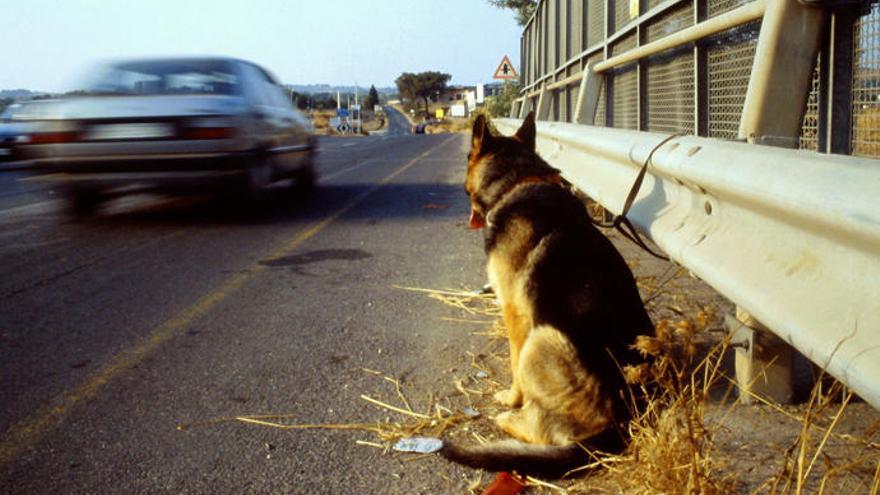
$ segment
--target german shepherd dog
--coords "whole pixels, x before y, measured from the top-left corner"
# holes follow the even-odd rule
[[[626,424],[632,417],[633,400],[621,368],[645,362],[633,348],[638,334],[653,334],[653,325],[644,308],[631,271],[611,242],[593,225],[583,202],[564,185],[559,172],[538,156],[535,149],[536,129],[531,113],[513,137],[493,136],[482,114],[474,123],[465,187],[471,203],[470,228],[485,228],[488,278],[500,302],[509,341],[512,387],[494,395],[498,403],[515,408],[494,418],[500,428],[516,439],[479,446],[463,446],[447,440],[440,452],[446,458],[465,465],[497,471],[514,470],[524,474],[558,476],[589,461],[587,451],[620,452],[627,444]]]

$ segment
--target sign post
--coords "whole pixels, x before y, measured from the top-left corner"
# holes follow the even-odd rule
[[[354,131],[358,133],[361,132],[362,125],[361,114],[361,104],[351,104],[351,110],[352,126]],[[357,96],[356,99],[357,102]]]
[[[346,134],[351,131],[351,126],[349,123],[350,113],[348,109],[339,107],[337,110],[337,119],[336,119],[338,123],[334,126],[339,134]]]

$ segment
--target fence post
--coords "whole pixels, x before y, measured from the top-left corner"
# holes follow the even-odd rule
[[[804,6],[796,0],[769,0],[762,23],[739,129],[739,139],[745,139],[750,143],[796,148],[812,78],[813,69],[821,43],[826,13],[824,9]]]
[[[575,107],[573,122],[579,124],[594,125],[599,102],[599,97],[601,90],[603,78],[603,74],[598,74],[592,70],[594,62],[588,62],[583,71],[583,76],[581,80]]]
[[[824,142],[829,153],[850,154],[852,150],[852,87],[853,65],[854,27],[859,15],[855,8],[843,8],[834,12],[831,17],[829,39],[830,39],[829,54],[822,59],[830,60],[821,70],[826,71],[824,85],[829,94],[826,108],[828,124],[824,128]]]
[[[536,120],[543,121],[548,120],[551,100],[551,96],[550,91],[548,91],[545,84],[540,91],[536,107]]]

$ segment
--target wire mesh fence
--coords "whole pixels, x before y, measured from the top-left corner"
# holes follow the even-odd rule
[[[726,139],[737,139],[757,42],[760,23],[756,22],[712,38],[706,43],[708,64],[708,136]]]
[[[625,26],[634,18],[638,16],[638,2],[635,2],[636,9],[634,13],[631,8],[634,4],[629,0],[610,0],[610,2],[613,6],[613,20],[612,24],[614,33],[620,30]]]
[[[645,42],[651,42],[659,40],[694,24],[694,7],[692,3],[688,3],[667,13],[661,15],[647,24],[644,30],[645,34]]]
[[[709,18],[718,16],[746,4],[752,0],[708,0],[706,5],[707,11],[707,15]]]
[[[815,66],[811,83],[811,87],[805,111],[800,135],[798,145],[800,149],[815,151],[819,151],[819,105],[821,78],[822,77],[821,66],[821,57],[819,57]]]
[[[653,50],[633,60],[604,67],[600,74],[601,87],[597,105],[591,108],[594,125],[667,133],[689,133],[720,139],[743,139],[740,128],[750,84],[754,84],[753,70],[762,24],[759,19],[678,43],[662,51]],[[702,28],[703,22],[725,15],[723,23],[744,11],[732,12],[753,0],[540,0],[536,14],[523,34],[522,43],[524,85],[533,107],[541,87],[567,79],[573,81],[566,87],[557,87],[546,95],[551,104],[545,118],[567,121],[574,119],[579,88],[576,76],[588,65],[637,50],[683,32]],[[880,158],[880,6],[876,0],[864,0],[873,2],[846,8],[862,9],[853,22],[843,27],[852,31],[843,44],[826,26],[820,42],[822,53],[816,60],[809,89],[801,106],[779,111],[798,113],[801,125],[794,142],[801,149],[824,152],[843,149],[829,144],[838,126],[849,127],[842,140],[851,154]],[[851,95],[851,100],[843,99],[843,121],[839,120],[840,103],[833,104],[839,118],[831,125],[832,96],[840,94]],[[845,70],[853,73],[840,76],[839,58],[851,60]],[[836,61],[828,66],[832,54]]]
[[[611,127],[635,130],[639,129],[638,80],[637,66],[631,65],[615,69],[612,75],[606,81],[610,80],[612,98]]]
[[[672,133],[695,133],[694,90],[694,61],[693,50],[689,46],[665,56],[648,59],[646,80],[647,90],[647,131]]]
[[[859,18],[855,25],[853,54],[852,115],[851,147],[854,155],[876,157],[880,156],[880,5],[874,3],[868,12]]]
[[[605,38],[605,4],[604,0],[586,0],[587,6],[586,10],[587,14],[587,45],[582,48],[586,49],[589,47],[594,46],[602,42]]]

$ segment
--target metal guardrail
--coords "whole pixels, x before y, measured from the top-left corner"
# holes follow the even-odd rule
[[[512,105],[511,118],[533,111],[538,115],[538,152],[584,192],[613,212],[619,212],[643,159],[669,133],[685,133],[658,149],[630,218],[666,252],[873,405],[880,409],[880,161],[843,155],[880,157],[880,8],[876,3],[832,8],[809,7],[792,0],[541,0],[522,37],[523,96]],[[513,133],[520,121],[504,118],[495,122],[500,130]]]
[[[880,169],[875,161],[692,137],[675,138],[656,151],[648,174],[628,217],[676,261],[744,308],[814,362],[821,365],[874,406],[880,408],[880,195]],[[538,151],[548,162],[578,164],[565,169],[565,177],[596,201],[618,214],[642,162],[665,135],[560,123],[538,123]],[[503,132],[514,133],[521,121],[504,118],[494,123]]]

